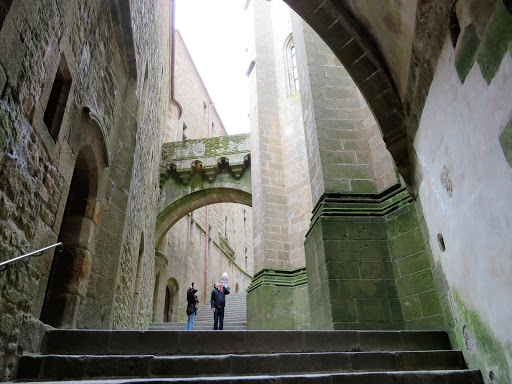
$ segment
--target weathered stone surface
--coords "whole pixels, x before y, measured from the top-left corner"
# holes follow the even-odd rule
[[[510,167],[512,167],[512,121],[505,126],[499,137],[500,144],[506,159]]]

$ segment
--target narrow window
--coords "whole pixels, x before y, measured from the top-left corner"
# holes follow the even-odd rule
[[[292,44],[290,48],[290,53],[292,69],[293,87],[294,92],[297,92],[299,89],[299,81],[297,64],[296,57],[294,42],[292,40]]]
[[[182,140],[187,140],[188,136],[188,128],[184,121],[183,123],[183,129],[182,136]]]
[[[248,250],[246,246],[245,251],[245,269],[248,269]]]
[[[286,68],[286,76],[288,84],[287,85],[289,96],[299,91],[299,78],[297,65],[296,52],[294,40],[292,35],[290,34],[286,40],[284,46],[284,53]]]
[[[210,135],[212,136],[214,135],[214,131],[215,125],[213,121],[211,123],[211,130]]]
[[[53,140],[56,141],[61,127],[69,94],[71,88],[72,80],[71,76],[64,54],[62,54],[61,59],[50,94],[49,100],[44,115],[44,122]]]
[[[229,217],[225,216],[225,221],[224,232],[224,236],[227,237],[227,228],[228,218]]]
[[[0,31],[6,18],[13,1],[14,0],[0,0]]]
[[[206,110],[208,110],[207,106],[205,102],[203,102],[203,117],[207,117],[208,111]]]
[[[247,212],[245,209],[243,212],[244,225],[244,229],[246,228],[247,216],[246,217]]]

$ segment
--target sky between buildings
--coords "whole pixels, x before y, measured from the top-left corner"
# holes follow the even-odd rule
[[[249,132],[248,103],[249,98],[248,83],[246,72],[249,65],[249,59],[246,51],[248,40],[246,12],[244,8],[246,0],[176,0],[176,25],[180,32],[211,97],[228,133],[233,134]]]

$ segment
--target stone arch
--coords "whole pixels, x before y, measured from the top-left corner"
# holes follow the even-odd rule
[[[403,79],[398,79],[395,72],[390,69],[389,56],[384,53],[387,45],[393,44],[386,41],[369,30],[372,25],[372,19],[364,19],[364,11],[358,8],[360,2],[348,2],[336,0],[283,0],[312,27],[331,49],[348,71],[360,90],[377,120],[387,147],[394,159],[400,173],[407,179],[409,170],[409,160],[407,148],[407,132],[404,109],[401,98],[401,92],[403,97],[407,76]],[[385,15],[374,16],[380,20]],[[407,73],[409,68],[401,68]],[[359,20],[357,15],[355,11],[359,11]]]
[[[185,195],[174,201],[170,204],[157,216],[156,235],[156,244],[160,243],[165,235],[169,230],[180,218],[193,211],[207,205],[219,203],[235,203],[252,206],[252,196],[250,188],[234,188],[234,186],[217,186],[219,185],[198,190]]]
[[[64,213],[60,220],[60,228],[58,238],[64,245],[62,253],[55,253],[49,275],[44,297],[37,298],[43,301],[40,317],[42,321],[59,328],[75,328],[77,324],[78,309],[82,300],[86,295],[93,261],[97,235],[103,209],[102,202],[105,191],[105,184],[102,180],[106,174],[105,170],[110,163],[105,125],[99,115],[94,112],[90,107],[84,106],[81,113],[71,125],[68,141],[72,151],[76,156],[73,163],[66,164],[69,170],[61,169],[64,174],[69,174],[69,186],[67,199],[62,199],[60,209]]]
[[[166,286],[166,290],[164,310],[163,319],[164,322],[177,322],[178,310],[179,284],[175,278],[172,277],[168,279]]]
[[[55,327],[64,328],[76,328],[77,310],[81,301],[86,295],[92,263],[96,235],[99,223],[99,213],[101,209],[97,198],[98,194],[99,168],[97,155],[90,144],[85,144],[79,152],[76,160],[68,196],[59,234],[59,241],[63,243],[63,252],[55,252],[41,315],[42,321]]]

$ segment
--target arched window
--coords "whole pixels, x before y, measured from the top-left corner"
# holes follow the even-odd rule
[[[284,46],[284,55],[286,62],[286,74],[287,82],[288,94],[291,95],[299,91],[299,80],[297,64],[295,44],[291,33],[286,40]]]

